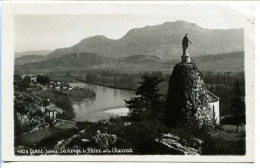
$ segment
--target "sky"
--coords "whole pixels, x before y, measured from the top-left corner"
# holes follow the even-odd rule
[[[124,14],[96,15],[20,15],[16,15],[14,20],[15,30],[15,51],[19,52],[35,50],[53,50],[58,48],[69,47],[74,45],[85,38],[97,35],[102,35],[112,39],[118,39],[122,37],[131,29],[144,27],[148,25],[152,26],[162,24],[165,22],[173,22],[177,20],[183,20],[194,23],[204,28],[217,29],[242,28],[245,17],[238,13],[222,6],[210,5],[176,5],[174,6],[169,6],[157,8],[143,8],[141,13]]]

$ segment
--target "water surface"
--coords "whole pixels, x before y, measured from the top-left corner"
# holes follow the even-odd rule
[[[116,115],[125,115],[127,110],[129,110],[125,107],[125,103],[124,100],[129,100],[129,99],[134,97],[135,96],[134,91],[118,89],[111,88],[103,86],[92,84],[77,82],[79,83],[70,83],[71,86],[74,87],[78,86],[83,88],[85,87],[93,90],[96,92],[96,96],[83,102],[76,104],[72,105],[76,113],[75,119],[73,120],[80,121],[96,121],[109,118],[109,116]]]

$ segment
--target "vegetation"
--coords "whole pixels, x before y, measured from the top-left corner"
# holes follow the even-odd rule
[[[23,90],[23,91],[30,87],[31,82],[31,78],[29,76],[25,76],[23,79],[20,75],[15,74],[14,77],[14,84],[15,90]]]
[[[50,83],[50,78],[46,75],[47,76],[43,75],[37,75],[36,81],[41,84],[45,85]]]
[[[63,97],[56,103],[57,107],[58,107],[64,110],[65,112],[61,114],[58,114],[57,118],[65,119],[70,120],[74,118],[75,117],[75,113],[73,108],[71,102],[70,102],[68,97],[65,96]]]
[[[124,123],[132,120],[128,118],[124,118],[120,117],[111,119],[108,127],[107,132],[114,134],[123,139],[127,142],[124,147],[129,147],[133,148],[135,154],[181,154],[176,151],[171,150],[165,146],[163,146],[155,142],[154,140],[162,135],[162,133],[170,133],[176,135],[181,138],[180,141],[186,146],[190,147],[194,147],[194,138],[199,139],[204,142],[201,147],[201,155],[245,155],[245,135],[244,128],[240,130],[244,130],[239,133],[234,133],[232,128],[232,133],[228,133],[226,129],[222,130],[218,129],[212,132],[209,132],[192,128],[187,128],[183,127],[175,128],[164,126],[160,121],[156,120],[152,120],[133,122],[128,126],[124,126]],[[107,127],[99,123],[99,129]]]
[[[18,136],[25,132],[27,132],[33,129],[39,127],[37,128],[42,127],[48,124],[48,123],[43,116],[43,112],[40,109],[41,106],[43,106],[43,101],[33,95],[34,94],[23,92],[16,92],[14,96],[14,116],[15,128],[14,133],[15,131],[15,136]]]
[[[61,92],[59,92],[43,91],[36,94],[45,99],[48,99],[58,107],[65,111],[61,114],[57,114],[57,118],[70,120],[74,118],[75,117],[75,113],[70,100],[68,96],[69,95],[64,94]]]
[[[162,104],[160,101],[160,96],[158,93],[159,89],[158,88],[158,84],[163,80],[156,77],[142,76],[143,81],[138,83],[142,84],[137,88],[136,95],[136,97],[128,101],[126,99],[126,105],[130,110],[130,116],[133,121],[145,121],[149,119],[156,119],[160,118],[161,114],[157,114],[162,111]]]
[[[96,96],[96,93],[92,90],[88,88],[73,87],[71,91],[64,91],[65,94],[67,94],[71,102],[78,102],[83,101],[87,99],[92,98]]]
[[[240,95],[241,97],[241,91],[239,86],[239,82],[237,80],[234,85],[234,92],[235,92],[234,96],[231,100],[230,111],[232,112],[234,116],[234,120],[237,126],[236,132],[237,131],[238,133],[238,128],[239,124],[242,124],[240,123],[245,122],[245,102],[242,102]],[[241,119],[242,117],[242,121]]]
[[[112,133],[118,136],[126,141],[128,145],[128,147],[132,148],[135,154],[154,154],[165,153],[163,154],[170,153],[174,153],[173,151],[169,151],[165,148],[164,148],[159,144],[155,142],[155,139],[160,138],[161,134],[167,129],[157,120],[147,120],[136,122],[132,122],[131,125],[125,126],[124,126],[122,120],[121,122],[120,119],[116,122],[111,122],[114,124],[110,126],[108,130]]]

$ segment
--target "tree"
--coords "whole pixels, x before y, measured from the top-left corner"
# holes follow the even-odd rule
[[[127,102],[125,99],[126,105],[130,110],[130,117],[135,121],[140,121],[144,120],[151,119],[159,118],[162,105],[160,101],[160,96],[158,93],[159,90],[157,85],[163,81],[157,77],[153,77],[145,76],[146,75],[142,76],[143,81],[141,82],[137,82],[141,84],[137,89],[136,93],[136,97],[131,99]]]
[[[31,121],[31,119],[34,119],[38,121],[41,120],[44,116],[44,115],[41,110],[37,109],[32,113],[31,113],[29,117]]]
[[[59,102],[57,102],[56,106],[60,108],[65,111],[61,114],[60,115],[59,113],[57,118],[59,118],[69,120],[73,119],[75,116],[74,110],[71,102],[70,102],[68,97],[67,96],[63,96]]]
[[[239,85],[239,81],[237,80],[234,85],[234,94],[235,94],[233,98],[232,98],[230,102],[231,102],[230,109],[234,116],[234,118],[237,128],[236,127],[236,132],[238,132],[238,127],[240,123],[245,121],[245,103],[243,102],[242,101],[240,97],[241,95],[241,91]]]
[[[37,75],[36,81],[41,84],[45,85],[50,83],[50,78],[47,76],[41,75]]]
[[[20,85],[21,88],[25,89],[29,87],[30,87],[31,79],[29,76],[25,76],[22,80],[21,84]]]

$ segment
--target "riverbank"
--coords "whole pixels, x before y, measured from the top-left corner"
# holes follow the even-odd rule
[[[122,107],[118,108],[110,109],[103,112],[106,113],[112,116],[127,116],[129,112],[129,109],[126,107]]]
[[[85,101],[96,96],[96,93],[92,90],[86,89],[82,89],[78,90],[74,89],[76,90],[66,91],[55,92],[51,91],[41,91],[37,92],[37,95],[41,96],[40,97],[49,99],[52,102],[54,102],[54,104],[58,102],[60,97],[68,96],[70,102],[73,103],[80,103]]]
[[[119,89],[129,91],[137,91],[137,89],[130,88],[124,87],[115,86],[101,83],[86,81],[88,80],[75,79],[75,80],[85,83],[89,84],[93,84],[106,87],[113,89]],[[166,98],[167,95],[165,94],[166,92],[164,93],[159,93],[160,96],[164,98]]]

